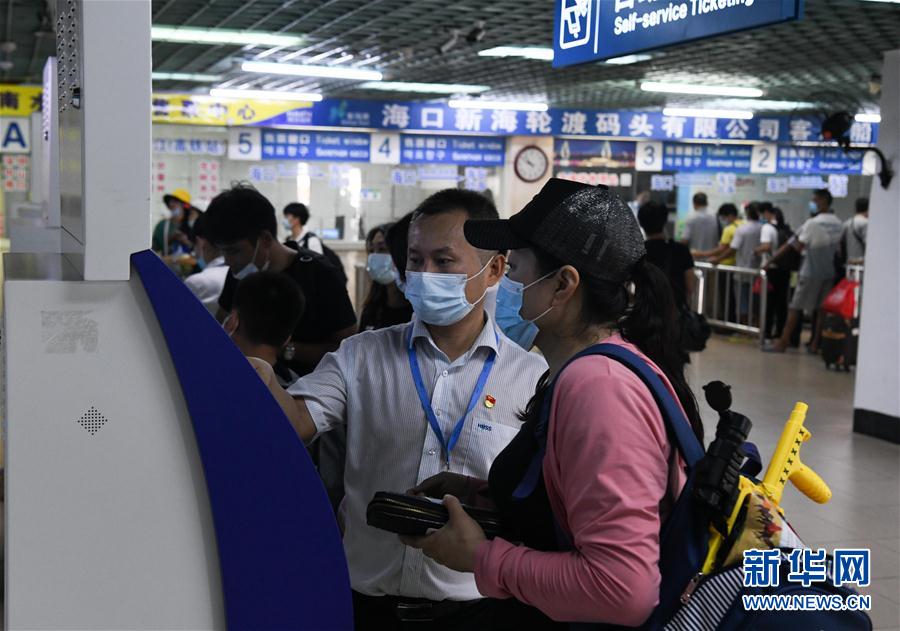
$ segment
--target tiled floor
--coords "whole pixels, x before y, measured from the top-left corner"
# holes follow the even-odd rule
[[[873,596],[872,620],[877,630],[900,630],[900,446],[852,432],[853,375],[826,371],[820,358],[797,352],[782,355],[762,354],[751,342],[716,337],[705,352],[695,357],[689,374],[696,393],[702,397],[700,386],[716,378],[731,384],[734,401],[733,409],[747,415],[754,422],[750,438],[759,446],[765,467],[777,442],[784,424],[797,400],[809,404],[806,426],[813,435],[800,452],[802,460],[816,471],[832,489],[833,497],[826,505],[815,504],[791,486],[786,491],[783,503],[788,519],[808,545],[832,550],[837,547],[867,547],[872,549],[872,585],[863,591]],[[701,399],[700,404],[708,438],[715,433],[716,415]]]

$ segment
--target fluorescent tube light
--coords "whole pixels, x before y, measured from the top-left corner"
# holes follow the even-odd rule
[[[552,48],[536,47],[501,46],[483,50],[478,53],[479,56],[492,57],[521,57],[529,59],[548,61],[552,61],[554,57],[554,52]]]
[[[451,108],[460,109],[486,109],[505,110],[528,111],[535,111],[542,112],[547,110],[549,106],[545,103],[530,102],[496,101],[476,100],[451,100],[447,103]]]
[[[296,101],[317,102],[323,99],[322,94],[271,90],[230,89],[226,88],[215,88],[210,90],[209,94],[214,97],[268,100],[277,101]]]
[[[153,72],[151,76],[153,80],[163,81],[164,80],[192,82],[203,83],[209,83],[221,81],[223,77],[220,75],[172,72]]]
[[[880,114],[864,113],[859,113],[861,114],[856,114],[854,118],[856,122],[865,123],[881,123],[881,118]]]
[[[241,67],[243,71],[256,73],[314,77],[368,81],[380,81],[384,76],[378,71],[336,66],[325,66],[249,61],[243,63]]]
[[[626,65],[640,62],[648,60],[652,58],[652,54],[632,54],[624,56],[607,59],[602,63],[613,65]]]
[[[364,89],[388,91],[409,92],[441,94],[476,93],[483,92],[489,90],[491,86],[475,85],[408,82],[376,81],[371,81],[355,87],[360,89]]]
[[[152,40],[196,44],[252,45],[265,46],[280,46],[284,47],[297,46],[303,42],[302,36],[273,33],[261,31],[246,31],[223,29],[168,26],[152,26],[151,31]]]
[[[763,96],[764,92],[757,88],[751,88],[731,86],[721,86],[690,84],[659,82],[650,81],[641,83],[641,89],[650,92],[659,92],[685,94],[728,96],[754,98]]]
[[[696,108],[667,107],[662,111],[665,116],[695,117],[700,118],[717,118],[740,119],[748,120],[753,118],[753,111],[744,110],[710,109]]]

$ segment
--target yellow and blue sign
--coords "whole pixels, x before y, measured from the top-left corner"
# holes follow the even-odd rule
[[[293,124],[311,124],[307,120],[312,120],[307,116],[313,103],[307,102],[248,99],[217,98],[206,95],[163,93],[153,93],[152,98],[152,122],[157,123],[190,124],[197,125],[257,125],[292,113]]]
[[[42,86],[35,86],[4,84],[0,84],[0,117],[27,117],[34,113],[42,111]]]
[[[554,67],[563,67],[621,56],[714,36],[802,18],[803,0],[625,0],[556,0],[554,18]]]

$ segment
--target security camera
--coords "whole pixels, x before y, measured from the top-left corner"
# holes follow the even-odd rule
[[[458,31],[453,30],[449,38],[437,48],[438,52],[442,55],[447,54],[451,49],[457,45],[459,37]]]

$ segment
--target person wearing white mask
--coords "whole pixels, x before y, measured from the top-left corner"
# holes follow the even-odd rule
[[[367,259],[367,271],[372,281],[369,291],[362,308],[359,326],[360,331],[379,329],[411,321],[413,309],[396,283],[397,272],[385,237],[393,224],[384,224],[369,231],[366,241]]]
[[[295,329],[292,339],[279,363],[284,363],[301,376],[312,371],[325,354],[336,349],[340,341],[356,332],[356,315],[342,278],[331,264],[323,257],[290,249],[277,240],[276,212],[271,203],[255,189],[246,185],[238,185],[221,193],[212,200],[206,212],[205,228],[210,239],[221,252],[230,270],[218,301],[217,319],[222,322],[233,306],[233,297],[238,281],[257,271],[269,270],[283,274],[295,282],[306,298],[307,308]]]
[[[405,294],[415,310],[412,322],[362,333],[345,340],[336,353],[328,353],[313,373],[299,380],[285,394],[263,375],[300,437],[307,441],[338,426],[347,426],[347,454],[344,482],[346,495],[339,512],[354,599],[355,628],[359,631],[416,628],[452,630],[491,628],[494,602],[483,599],[471,577],[439,566],[417,551],[407,550],[396,535],[366,525],[366,507],[377,491],[403,492],[443,470],[484,479],[493,459],[516,434],[521,425],[519,416],[547,366],[541,357],[523,350],[500,332],[483,305],[488,288],[498,283],[506,268],[505,256],[497,251],[479,250],[466,241],[462,228],[467,219],[496,219],[499,215],[491,202],[476,192],[448,188],[431,196],[418,207],[410,221]]]

